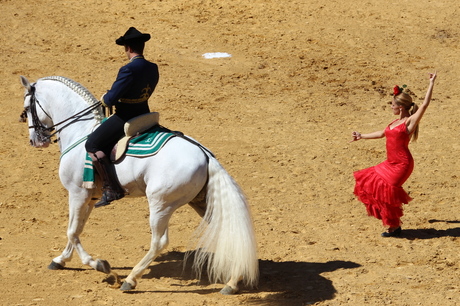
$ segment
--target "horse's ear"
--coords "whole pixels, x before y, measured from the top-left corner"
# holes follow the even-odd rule
[[[22,85],[25,87],[28,92],[32,91],[31,90],[31,85],[29,81],[28,82],[27,78],[21,75],[20,77]]]

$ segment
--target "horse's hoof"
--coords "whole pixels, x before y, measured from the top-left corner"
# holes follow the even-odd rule
[[[96,270],[100,272],[102,272],[106,274],[110,274],[111,272],[111,267],[107,260],[102,260],[98,259],[97,261]]]
[[[125,281],[120,288],[120,290],[125,291],[127,291],[135,289],[135,286],[133,286],[129,283]]]
[[[64,269],[64,266],[53,261],[49,264],[48,269],[53,270],[60,270]]]
[[[232,295],[238,293],[238,289],[234,289],[230,286],[226,285],[220,292],[221,294],[226,295]]]

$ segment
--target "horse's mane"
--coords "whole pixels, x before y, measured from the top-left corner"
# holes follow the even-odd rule
[[[89,90],[79,83],[71,79],[65,77],[59,76],[47,76],[49,77],[44,77],[39,80],[51,80],[60,82],[64,84],[69,88],[81,96],[86,102],[90,106],[99,102]],[[98,107],[92,111],[96,120],[100,122],[104,117],[101,107]]]

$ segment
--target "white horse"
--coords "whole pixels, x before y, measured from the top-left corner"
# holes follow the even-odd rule
[[[116,167],[120,183],[129,193],[128,197],[146,196],[149,204],[150,224],[152,235],[150,249],[142,260],[134,267],[121,286],[121,290],[134,290],[138,280],[153,261],[168,244],[168,224],[171,216],[176,209],[188,203],[194,208],[203,219],[196,232],[196,253],[194,257],[194,267],[199,276],[205,264],[210,281],[227,283],[220,292],[224,294],[233,294],[239,291],[238,285],[241,280],[247,286],[252,287],[257,285],[259,273],[255,237],[249,208],[244,195],[237,184],[208,150],[199,144],[188,141],[189,137],[172,137],[156,155],[143,158],[127,157],[120,163]],[[21,76],[21,82],[25,89],[23,120],[28,120],[31,145],[35,147],[48,147],[51,136],[56,135],[59,143],[61,154],[59,173],[61,182],[68,191],[69,199],[69,222],[67,232],[68,242],[61,255],[53,259],[49,269],[63,269],[75,250],[83,263],[106,274],[113,273],[107,261],[93,258],[83,247],[79,237],[96,201],[93,198],[100,196],[101,183],[97,180],[98,188],[88,189],[82,187],[83,173],[86,154],[84,146],[86,138],[103,117],[101,105],[88,90],[78,83],[63,77],[45,77],[32,84],[26,78]]]

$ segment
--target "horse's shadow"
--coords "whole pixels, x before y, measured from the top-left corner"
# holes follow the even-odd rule
[[[268,260],[259,260],[260,268],[260,284],[257,291],[264,294],[264,298],[250,300],[251,304],[266,305],[308,305],[321,301],[333,299],[336,293],[332,281],[322,276],[321,273],[328,272],[332,272],[339,269],[350,269],[362,266],[354,262],[346,261],[331,261],[322,263],[318,262],[303,262],[287,261],[283,262]]]
[[[241,294],[252,294],[248,298],[247,302],[255,305],[301,305],[312,304],[319,301],[329,300],[334,298],[336,291],[331,281],[321,275],[321,273],[334,271],[340,269],[348,269],[360,267],[360,265],[356,263],[348,261],[331,261],[323,263],[317,263],[286,261],[259,260],[260,276],[259,287],[254,289],[246,288],[242,288]],[[215,289],[205,288],[210,284],[204,271],[200,282],[197,280],[191,268],[191,262],[193,262],[193,252],[185,265],[183,261],[185,253],[179,252],[170,252],[162,255],[155,260],[156,264],[152,265],[149,272],[144,274],[142,278],[147,279],[157,279],[165,277],[190,281],[187,285],[179,285],[184,287],[183,292],[192,292],[200,294],[205,294],[216,293]],[[116,270],[131,270],[131,268],[113,268]],[[202,286],[199,290],[185,287],[195,287],[198,285]],[[140,292],[137,290],[131,293]]]

